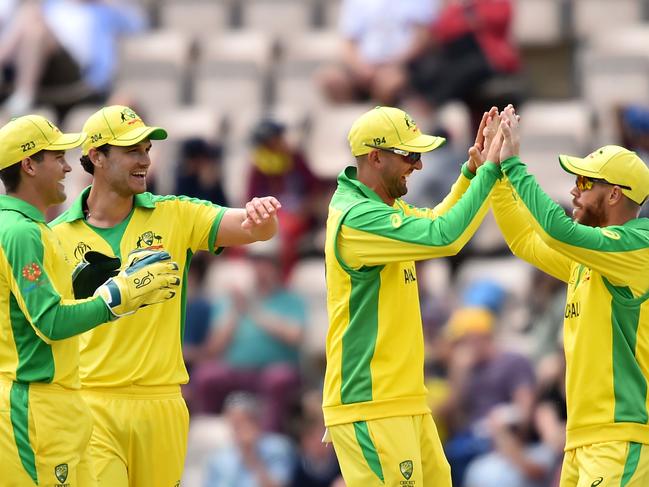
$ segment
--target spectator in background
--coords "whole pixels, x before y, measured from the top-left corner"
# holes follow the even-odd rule
[[[255,396],[245,392],[235,392],[227,397],[224,406],[224,413],[234,441],[215,452],[209,460],[205,476],[204,487],[283,487],[289,485],[290,477],[295,460],[295,453],[289,440],[282,435],[263,432],[260,420],[260,404]]]
[[[340,30],[345,44],[339,64],[325,67],[319,74],[318,80],[327,97],[332,101],[340,103],[361,100],[369,98],[382,105],[393,105],[397,102],[402,90],[407,83],[407,65],[417,59],[425,50],[428,38],[427,26],[433,21],[438,0],[343,0],[340,15]]]
[[[551,446],[541,441],[529,441],[529,426],[524,423],[523,419],[517,410],[508,405],[495,407],[489,415],[488,422],[489,433],[493,444],[493,451],[478,457],[468,466],[464,487],[547,487],[549,481],[556,463],[556,454]]]
[[[280,257],[282,264],[283,278],[287,276],[300,253],[300,249],[311,245],[304,240],[322,227],[326,218],[327,185],[312,173],[303,154],[291,146],[285,135],[285,126],[275,120],[263,119],[254,128],[251,134],[251,169],[248,184],[248,195],[255,196],[272,190],[282,202],[282,214],[279,231],[281,242]]]
[[[183,337],[183,358],[191,381],[195,366],[201,362],[207,339],[209,335],[211,316],[211,302],[203,295],[203,283],[209,264],[209,260],[205,253],[199,253],[192,258],[192,264],[189,268],[187,277],[185,319]],[[194,408],[193,389],[186,384],[183,387],[183,395],[191,412]]]
[[[561,356],[561,360],[553,370],[539,371],[539,386],[536,393],[536,402],[531,420],[533,424],[525,425],[517,411],[508,405],[495,407],[488,417],[488,425],[494,447],[493,451],[476,458],[468,467],[464,487],[548,487],[558,485],[558,481],[565,442],[566,409],[564,376],[565,372],[565,362]],[[532,435],[525,434],[532,430]]]
[[[532,290],[534,290],[529,299],[530,317],[529,321],[530,343],[532,344],[531,357],[537,364],[546,357],[556,354],[558,347],[562,339],[563,324],[565,308],[565,284],[552,276],[535,268],[533,276]]]
[[[176,180],[175,194],[184,195],[208,201],[223,206],[228,206],[222,183],[222,163],[223,151],[221,146],[209,143],[204,138],[189,138],[182,143],[180,151],[180,158]]]
[[[140,32],[145,28],[146,19],[141,9],[126,0],[54,0],[34,1],[26,0],[16,7],[10,21],[3,30],[0,42],[0,65],[4,67],[11,65],[14,89],[2,108],[11,114],[16,115],[27,113],[36,103],[48,101],[57,107],[60,119],[73,104],[85,102],[103,103],[110,91],[117,60],[117,38],[123,34]]]
[[[323,415],[321,407],[322,393],[314,390],[303,394],[301,402],[301,416],[297,426],[297,433],[299,445],[298,456],[292,475],[290,487],[344,487],[339,465],[333,448],[329,444],[321,442],[325,429]]]
[[[464,101],[471,111],[474,129],[478,127],[484,108],[494,105],[499,106],[519,97],[518,89],[504,89],[499,97],[496,92],[488,93],[487,85],[497,77],[510,78],[520,70],[519,54],[511,39],[513,12],[511,0],[444,0],[442,10],[429,27],[433,45],[427,54],[409,64],[409,75],[412,89],[432,110],[453,99]]]
[[[636,104],[631,104],[618,108],[618,127],[621,139],[621,145],[637,153],[640,158],[644,160],[649,160],[649,107]],[[642,205],[640,217],[649,217],[649,204]]]
[[[535,376],[530,362],[521,354],[501,351],[494,341],[494,314],[486,308],[461,308],[454,312],[446,326],[446,333],[452,345],[448,374],[450,394],[445,404],[439,409],[452,433],[444,448],[450,464],[454,485],[461,485],[467,465],[473,458],[492,449],[487,425],[487,420],[492,409],[499,405],[510,404],[519,416],[522,424],[528,424],[533,405]]]
[[[205,412],[217,413],[221,411],[224,399],[233,390],[244,390],[258,393],[265,402],[264,427],[269,430],[279,431],[284,429],[285,415],[289,407],[296,398],[300,384],[299,365],[299,349],[306,325],[306,306],[302,297],[284,288],[281,281],[280,266],[276,254],[259,246],[250,255],[253,264],[256,284],[253,295],[247,295],[240,291],[235,291],[215,304],[212,327],[206,348],[206,356],[211,360],[202,364],[193,374],[199,402]]]

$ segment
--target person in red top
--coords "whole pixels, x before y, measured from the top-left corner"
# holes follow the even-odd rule
[[[446,0],[436,19],[429,29],[433,46],[429,53],[410,65],[410,81],[412,90],[433,109],[452,99],[458,99],[467,103],[471,111],[475,127],[477,128],[485,106],[498,105],[499,99],[493,99],[495,93],[488,93],[487,85],[495,78],[511,76],[519,72],[521,66],[518,51],[510,37],[513,14],[512,0]],[[518,94],[507,91],[508,100],[518,98]]]

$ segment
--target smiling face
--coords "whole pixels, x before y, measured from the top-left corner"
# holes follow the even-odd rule
[[[111,187],[115,192],[124,196],[130,196],[145,192],[147,188],[146,178],[148,170],[151,164],[149,153],[151,148],[151,143],[147,138],[139,143],[131,146],[122,147],[120,146],[111,146],[107,155],[99,154],[103,159],[102,163],[103,175]]]
[[[35,171],[34,175],[36,186],[42,201],[46,207],[54,206],[60,204],[65,201],[66,197],[63,181],[66,175],[71,169],[65,158],[65,151],[51,151],[45,150],[41,152],[42,156],[38,156],[34,159],[36,163],[33,165]]]
[[[415,163],[407,162],[405,157],[388,151],[378,150],[379,157],[384,163],[382,167],[382,172],[381,177],[383,190],[388,198],[393,199],[399,198],[408,193],[407,180],[414,171],[422,169],[422,164],[421,159]]]

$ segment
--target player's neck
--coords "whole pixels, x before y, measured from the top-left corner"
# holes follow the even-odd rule
[[[45,200],[44,202],[43,195],[37,189],[30,187],[25,187],[25,185],[21,185],[17,191],[13,192],[7,193],[8,195],[22,200],[38,209],[45,216],[47,209],[50,205],[49,206]]]
[[[91,189],[84,206],[86,221],[94,226],[102,228],[109,228],[117,225],[127,218],[133,208],[134,200],[134,195],[123,195],[100,183],[95,180]]]

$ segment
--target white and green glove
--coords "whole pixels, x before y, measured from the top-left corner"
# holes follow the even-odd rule
[[[126,264],[117,275],[109,279],[96,289],[94,295],[101,297],[116,318],[131,314],[141,307],[162,302],[174,297],[176,293],[174,289],[180,284],[179,268],[176,262],[171,261],[170,255],[164,251],[146,251],[135,251],[130,254]]]

